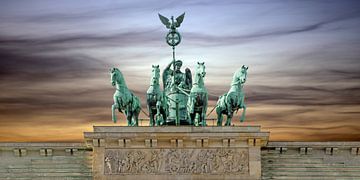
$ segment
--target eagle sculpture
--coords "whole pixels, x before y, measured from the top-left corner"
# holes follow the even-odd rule
[[[171,16],[171,22],[167,17],[160,15],[162,14],[158,14],[161,21],[166,27],[167,28],[171,30],[175,30],[176,28],[180,27],[181,23],[182,23],[185,15],[185,11],[184,13],[176,18],[176,23],[174,20],[174,16]]]

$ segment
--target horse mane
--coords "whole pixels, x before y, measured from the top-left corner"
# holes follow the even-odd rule
[[[232,86],[240,83],[240,79],[236,77],[240,77],[244,75],[246,76],[247,72],[246,70],[245,73],[242,73],[242,71],[243,67],[240,68],[234,73],[233,78],[231,84]]]
[[[125,79],[122,73],[118,68],[114,68],[114,69],[120,76],[119,75],[120,81],[120,82],[123,86],[127,87],[127,85],[125,81]]]

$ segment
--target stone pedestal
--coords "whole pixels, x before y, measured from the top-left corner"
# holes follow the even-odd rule
[[[84,134],[87,145],[93,147],[93,176],[95,180],[102,179],[110,180],[121,179],[201,179],[261,179],[261,147],[267,144],[269,133],[260,131],[260,126],[207,127],[176,126],[166,127],[143,127],[95,126],[93,132],[85,132]]]

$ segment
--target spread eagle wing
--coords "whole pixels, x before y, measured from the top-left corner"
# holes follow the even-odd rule
[[[169,19],[164,16],[163,16],[160,14],[158,14],[161,21],[166,27],[166,28],[170,29],[171,24]]]
[[[185,83],[189,89],[189,91],[192,87],[192,77],[191,70],[188,68],[186,68],[185,71]]]
[[[176,27],[180,27],[180,26],[183,21],[185,15],[185,11],[183,14],[176,18],[176,22],[175,25]]]

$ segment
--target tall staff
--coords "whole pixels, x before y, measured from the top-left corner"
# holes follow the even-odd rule
[[[181,36],[179,32],[178,32],[176,28],[180,27],[180,26],[183,21],[185,14],[184,12],[183,14],[177,17],[175,22],[174,20],[174,16],[171,16],[171,21],[167,18],[159,14],[159,17],[161,21],[166,27],[169,31],[166,36],[166,41],[169,46],[172,46],[172,52],[173,58],[172,62],[173,68],[172,81],[175,82],[175,70],[176,72],[175,65],[175,60],[176,62],[175,53],[175,46],[177,46],[181,41]],[[177,99],[176,100],[172,100],[176,102],[176,122],[175,122],[177,126],[180,125],[179,114],[179,106],[178,108],[179,103]],[[164,96],[165,98],[165,93]]]

